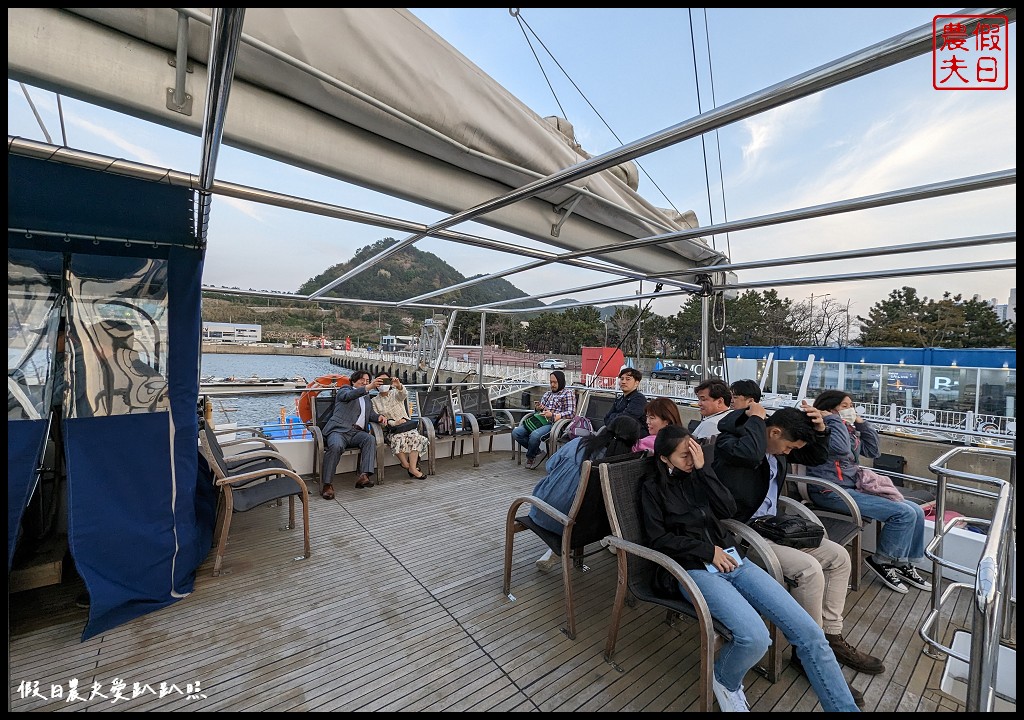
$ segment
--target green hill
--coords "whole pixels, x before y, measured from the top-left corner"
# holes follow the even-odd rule
[[[260,298],[240,298],[204,292],[202,317],[204,321],[257,323],[263,325],[263,339],[267,341],[293,341],[323,333],[330,339],[349,337],[376,341],[382,333],[417,335],[422,321],[436,311],[428,309],[404,308],[397,309],[327,303],[312,303]],[[468,279],[436,255],[407,246],[374,266],[332,289],[325,296],[385,301],[396,301],[464,282]],[[425,300],[434,304],[476,305],[522,297],[528,295],[505,279],[494,279]],[[397,242],[394,238],[385,238],[375,243],[359,249],[350,261],[329,267],[297,288],[297,294],[309,294],[370,259]],[[543,307],[544,303],[534,300],[525,300],[508,307]]]

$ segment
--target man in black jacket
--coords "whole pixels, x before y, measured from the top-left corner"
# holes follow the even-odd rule
[[[627,415],[638,421],[641,427],[641,437],[647,436],[646,413],[647,398],[639,390],[639,385],[642,378],[642,373],[634,368],[623,368],[618,375],[619,383],[623,395],[616,396],[611,409],[605,416],[603,425],[608,426],[618,415]]]
[[[735,519],[746,523],[757,517],[777,514],[780,487],[788,472],[790,461],[807,465],[818,465],[827,459],[829,431],[819,411],[804,401],[799,408],[781,408],[768,417],[765,407],[753,401],[746,409],[733,411],[721,420],[714,448],[713,469],[725,486],[729,488],[738,503]],[[845,548],[824,538],[818,548],[798,549],[769,542],[779,560],[786,578],[795,584],[791,591],[795,599],[821,626],[839,662],[861,672],[876,674],[885,671],[881,660],[853,648],[843,637],[843,614],[851,570],[851,560]]]

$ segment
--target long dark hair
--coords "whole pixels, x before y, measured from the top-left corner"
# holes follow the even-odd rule
[[[583,451],[583,460],[592,460],[599,457],[610,457],[630,453],[633,446],[640,439],[642,430],[640,424],[632,417],[625,415],[619,415],[597,433],[586,437],[581,440],[580,446]]]

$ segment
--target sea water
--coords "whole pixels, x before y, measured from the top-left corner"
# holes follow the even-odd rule
[[[225,354],[202,354],[200,377],[226,377],[248,378],[254,375],[263,378],[289,378],[300,376],[309,381],[321,376],[331,374],[349,375],[352,371],[346,367],[331,364],[328,357],[315,357],[275,355]],[[265,423],[279,423],[282,407],[287,415],[295,415],[298,392],[251,396],[236,394],[211,396],[214,424],[219,425],[229,422],[235,423],[239,426],[261,426]]]

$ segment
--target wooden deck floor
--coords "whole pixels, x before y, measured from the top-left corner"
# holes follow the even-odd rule
[[[470,457],[439,460],[437,476],[414,482],[390,467],[385,485],[361,491],[339,480],[334,502],[312,497],[313,556],[296,562],[301,550],[301,530],[281,532],[288,506],[258,508],[235,517],[222,577],[211,577],[212,557],[201,567],[192,596],[82,643],[79,639],[87,614],[72,603],[79,588],[59,585],[10,595],[9,706],[11,710],[444,711],[696,711],[696,643],[691,622],[666,626],[662,610],[642,603],[625,611],[613,664],[602,659],[615,582],[614,557],[603,549],[588,557],[589,572],[575,571],[578,635],[574,642],[565,636],[560,573],[539,571],[533,563],[545,547],[531,532],[517,536],[511,601],[501,594],[504,517],[513,496],[529,491],[540,476],[512,462],[508,451],[481,454],[482,467],[473,469]],[[861,590],[849,596],[845,636],[857,646],[884,657],[887,673],[875,677],[843,671],[864,694],[871,711],[963,711],[963,707],[937,691],[943,665],[924,655],[917,629],[929,603],[929,594],[915,590],[899,596],[867,576]],[[776,684],[750,673],[746,693],[755,711],[807,711],[820,708],[806,680],[788,666]],[[72,677],[87,699],[94,684],[105,697],[66,702]],[[39,681],[39,696],[23,697],[23,682]],[[125,682],[124,699],[112,702],[111,685]],[[952,619],[962,624],[967,602],[959,602]],[[155,689],[132,699],[133,683]],[[158,697],[160,682],[181,690]],[[64,697],[51,699],[51,685],[61,685]],[[186,698],[189,684],[199,684],[198,697]]]

